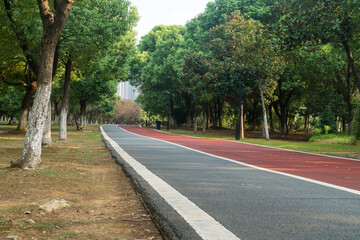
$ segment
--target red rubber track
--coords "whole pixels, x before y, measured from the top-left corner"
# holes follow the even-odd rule
[[[356,190],[360,190],[360,161],[348,159],[331,157],[292,151],[281,149],[264,147],[236,142],[213,139],[198,138],[187,136],[171,134],[150,129],[141,128],[136,126],[125,126],[121,125],[120,127],[130,132],[144,136],[150,137],[174,143],[197,150],[241,162],[272,170],[291,174],[344,187]]]

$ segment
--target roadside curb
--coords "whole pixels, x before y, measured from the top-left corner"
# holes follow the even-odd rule
[[[195,232],[175,210],[167,204],[165,200],[137,173],[135,171],[117,152],[113,147],[108,140],[105,139],[102,133],[102,139],[109,151],[112,157],[117,164],[121,166],[126,175],[138,194],[148,212],[164,238],[164,239],[169,240],[194,239],[195,240],[202,238],[199,237],[195,239],[194,238],[194,234],[197,235]],[[180,232],[178,227],[175,227],[175,221],[177,225],[182,225],[181,229],[186,229],[186,231],[182,231]]]

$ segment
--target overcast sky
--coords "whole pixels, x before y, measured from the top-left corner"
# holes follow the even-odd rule
[[[204,11],[207,3],[212,0],[130,0],[132,3],[132,5],[137,7],[139,14],[141,18],[138,25],[135,29],[138,33],[138,40],[142,36],[147,34],[154,26],[163,24],[164,25],[171,25],[175,24],[180,25],[185,25],[188,20],[190,20],[200,13]]]

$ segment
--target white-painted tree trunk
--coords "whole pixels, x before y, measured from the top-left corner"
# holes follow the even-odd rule
[[[43,146],[47,146],[51,145],[52,141],[51,136],[51,101],[49,100],[47,113],[45,118],[45,122],[43,135],[42,144]]]
[[[86,113],[85,115],[81,115],[80,118],[80,124],[82,127],[86,126],[87,119],[86,118]]]
[[[67,138],[67,117],[68,109],[66,108],[62,108],[61,110],[60,117],[59,134],[59,140],[66,140]]]
[[[48,103],[50,99],[51,89],[51,81],[49,84],[45,84],[39,85],[36,93],[34,103],[32,108],[32,112],[28,127],[25,138],[22,156],[17,162],[12,162],[12,167],[23,167],[26,169],[33,169],[39,167],[41,160],[41,147],[44,129],[48,108]]]
[[[268,127],[267,120],[266,108],[265,106],[263,92],[262,82],[263,81],[259,80],[259,86],[261,101],[263,113],[263,118],[264,126],[263,130],[264,130],[266,140],[270,140]]]
[[[37,66],[38,87],[36,93],[32,109],[32,113],[25,138],[22,157],[18,160],[10,165],[13,167],[19,167],[27,169],[37,168],[41,163],[41,151],[44,128],[47,115],[51,92],[54,58],[57,43],[69,14],[71,7],[75,0],[59,1],[55,4],[56,16],[53,13],[48,0],[44,0],[40,1],[37,1],[39,8],[40,14],[43,24],[43,34],[39,51],[39,60]]]

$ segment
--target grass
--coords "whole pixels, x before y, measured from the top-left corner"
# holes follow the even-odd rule
[[[330,134],[327,135],[313,136],[307,142],[308,136],[303,133],[298,133],[294,134],[287,139],[283,140],[278,137],[269,141],[258,137],[259,134],[254,134],[254,132],[245,132],[245,139],[240,140],[241,142],[261,145],[294,150],[307,152],[321,154],[343,157],[360,159],[360,142],[355,140],[355,138],[346,134],[338,134],[334,135]],[[228,140],[235,140],[235,130],[227,129],[206,131],[203,135],[200,128],[199,133],[195,133],[191,130],[181,129],[170,129],[170,133],[206,138],[212,138]]]
[[[84,240],[99,239],[111,239],[115,236],[120,236],[121,239],[150,239],[153,235],[155,240],[160,240],[161,238],[154,224],[150,221],[142,222],[134,225],[130,222],[117,221],[114,217],[123,214],[139,217],[143,214],[147,213],[127,178],[120,168],[114,161],[102,142],[99,130],[99,125],[89,125],[82,131],[76,131],[76,126],[69,126],[68,131],[68,138],[65,142],[58,140],[58,126],[54,125],[52,129],[52,145],[42,149],[42,163],[39,169],[29,171],[10,168],[10,161],[20,158],[24,140],[24,133],[15,133],[16,125],[0,124],[0,240],[9,235],[15,235],[22,239],[70,239]],[[45,213],[38,207],[52,199],[66,199],[71,206],[52,213]],[[151,229],[150,233],[143,234],[141,229]],[[24,214],[25,211],[31,211],[31,214]],[[35,223],[29,222],[31,218]]]
[[[308,141],[310,142],[314,142],[328,144],[342,144],[355,145],[359,144],[357,140],[356,141],[355,136],[350,136],[346,133],[340,133],[336,134],[314,134],[311,136],[310,137]]]
[[[56,225],[55,224],[51,222],[46,222],[48,223],[43,223],[35,224],[34,223],[33,228],[44,231],[50,231],[56,228]]]

